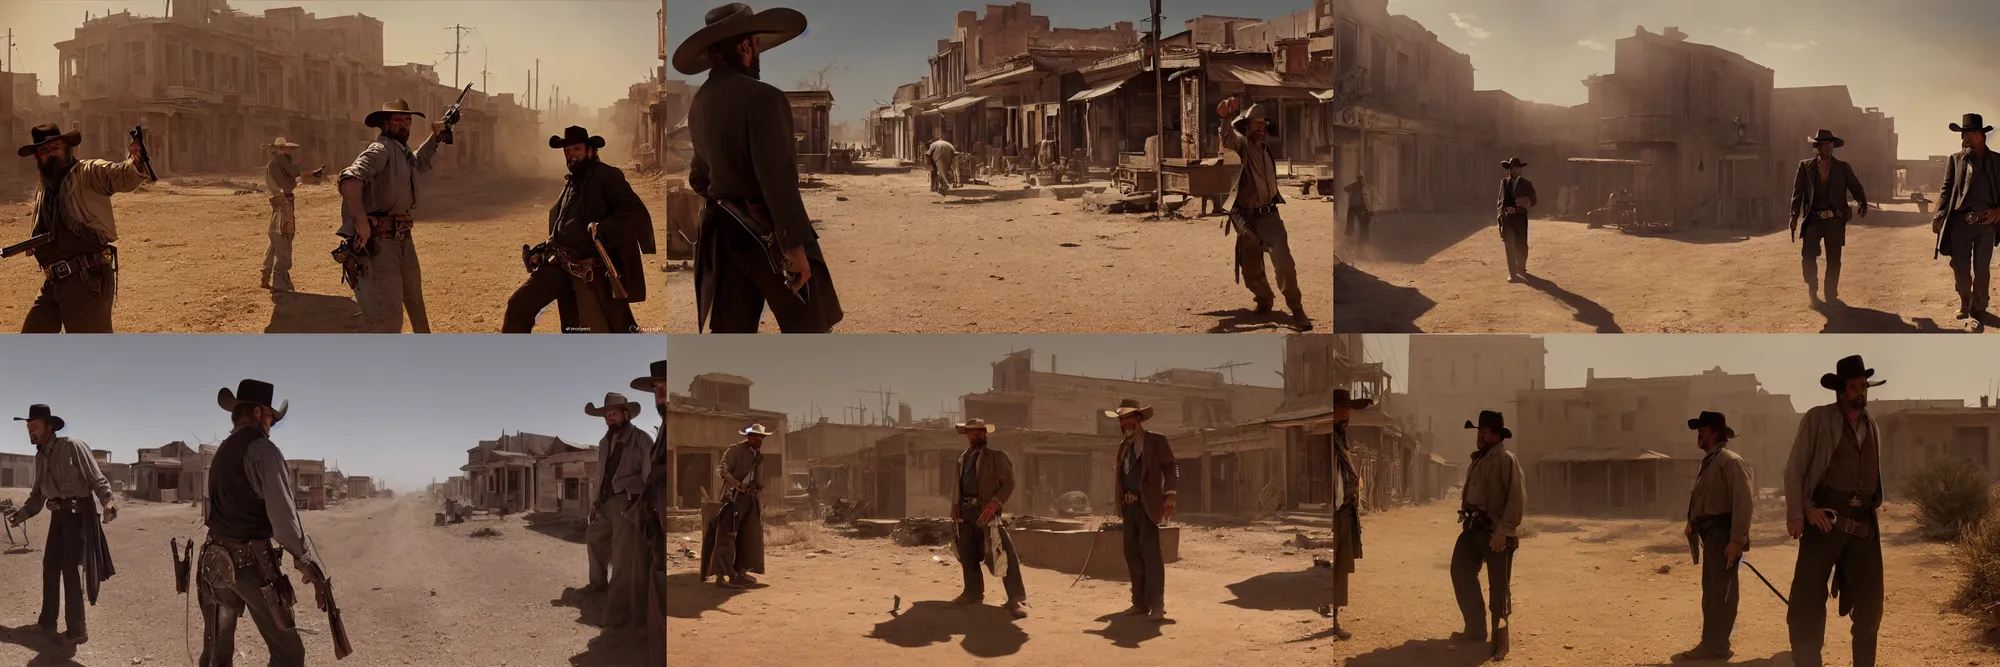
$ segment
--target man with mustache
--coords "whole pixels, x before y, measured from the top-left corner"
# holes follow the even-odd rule
[[[1793,661],[1798,667],[1821,667],[1825,630],[1825,608],[1831,578],[1840,613],[1852,618],[1852,658],[1854,667],[1874,667],[1884,603],[1884,568],[1877,513],[1884,500],[1880,471],[1880,433],[1866,409],[1868,389],[1882,384],[1858,354],[1837,361],[1835,372],[1822,375],[1821,385],[1836,394],[1836,402],[1812,408],[1802,417],[1784,473],[1788,532],[1799,544],[1787,618]]]
[[[600,626],[606,628],[621,627],[629,624],[635,614],[643,619],[648,606],[644,577],[650,569],[646,564],[647,554],[640,535],[640,511],[635,511],[645,490],[646,470],[651,458],[652,443],[645,433],[631,421],[640,412],[640,404],[616,392],[605,394],[603,407],[587,403],[584,413],[604,420],[608,430],[599,443],[601,479],[597,495],[591,507],[585,538],[594,586],[609,591]],[[600,573],[608,570],[607,580],[599,580]]]
[[[1264,271],[1264,254],[1269,253],[1278,291],[1284,293],[1296,330],[1309,331],[1314,327],[1304,310],[1285,223],[1277,207],[1286,202],[1278,190],[1275,158],[1269,141],[1276,127],[1265,105],[1253,104],[1237,118],[1223,125],[1222,135],[1223,145],[1237,154],[1242,162],[1242,170],[1223,206],[1230,226],[1237,233],[1236,266],[1241,281],[1253,294],[1257,314],[1261,316],[1270,314],[1275,295]],[[1218,105],[1217,114],[1225,118],[1237,115],[1243,104],[1242,97],[1232,97]]]
[[[1006,452],[988,446],[988,437],[997,428],[981,419],[974,418],[954,426],[968,440],[968,447],[958,458],[956,485],[958,500],[953,503],[949,513],[956,525],[955,545],[963,573],[963,590],[951,603],[955,605],[977,605],[984,600],[984,582],[982,568],[994,546],[988,541],[996,536],[1007,563],[1001,578],[1007,598],[1003,608],[1016,618],[1025,618],[1027,602],[1024,583],[1013,544],[1004,527],[993,527],[994,521],[1000,521],[1002,508],[1015,487],[1013,466]]]
[[[1739,600],[1737,563],[1748,547],[1754,499],[1753,483],[1741,455],[1726,447],[1736,436],[1722,413],[1704,411],[1688,422],[1690,430],[1697,431],[1697,444],[1705,453],[1692,490],[1684,533],[1701,558],[1702,616],[1701,642],[1694,648],[1675,656],[1676,660],[1726,659],[1732,656],[1731,639]]]
[[[15,421],[25,421],[31,443],[35,446],[33,488],[20,511],[8,510],[6,520],[17,527],[47,508],[51,516],[44,550],[42,603],[36,627],[45,634],[55,636],[59,605],[64,612],[68,632],[60,636],[75,645],[87,642],[85,599],[95,605],[101,583],[115,573],[101,524],[116,520],[117,506],[109,483],[83,441],[55,435],[67,426],[46,404],[31,405],[28,416]]]
[[[569,126],[562,136],[550,136],[549,147],[562,150],[568,167],[565,188],[550,211],[548,242],[529,249],[524,257],[531,276],[508,300],[502,333],[531,333],[538,315],[552,302],[557,304],[563,333],[638,333],[630,303],[645,301],[645,272],[640,255],[653,252],[652,219],[643,201],[632,189],[621,169],[602,163],[597,154],[606,141],[578,126]],[[610,273],[597,251],[590,227],[597,225],[597,237],[617,269],[628,299],[619,299],[612,290]]]
[[[31,142],[17,150],[20,157],[34,156],[40,176],[38,189],[31,205],[36,217],[31,237],[48,235],[48,242],[27,252],[36,258],[45,277],[21,328],[22,333],[112,333],[113,298],[116,290],[117,250],[112,244],[117,238],[111,195],[135,191],[147,179],[138,161],[141,150],[137,142],[127,144],[127,161],[77,160],[73,149],[83,141],[80,131],[63,132],[53,123],[31,129]]]
[[[1123,613],[1130,615],[1146,615],[1153,621],[1164,621],[1164,565],[1159,526],[1174,516],[1177,503],[1178,465],[1165,435],[1147,431],[1142,424],[1153,415],[1153,408],[1133,399],[1124,399],[1116,409],[1102,411],[1106,418],[1116,419],[1124,436],[1118,448],[1114,478],[1114,493],[1123,525],[1123,543],[1131,585],[1132,606]]]
[[[431,332],[423,299],[421,271],[412,235],[419,190],[417,176],[429,171],[441,143],[451,143],[451,129],[447,128],[434,134],[413,152],[407,146],[414,117],[425,117],[399,98],[365,117],[365,125],[382,131],[339,176],[339,190],[342,200],[342,225],[338,233],[363,250],[362,271],[352,287],[363,316],[365,332],[401,333],[406,310],[413,333]]]
[[[1933,254],[1949,256],[1960,306],[1956,317],[1962,320],[1990,316],[1991,265],[2000,221],[2000,160],[1988,145],[1987,135],[1994,127],[1984,124],[1981,114],[1963,114],[1964,125],[1952,123],[1948,129],[1961,135],[1963,151],[1948,158],[1944,182],[1939,199],[1939,210],[1934,214],[1932,226],[1937,239]]]

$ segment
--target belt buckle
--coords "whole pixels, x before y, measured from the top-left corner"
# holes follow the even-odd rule
[[[1852,507],[1858,508],[1863,506],[1862,500],[1858,496],[1850,498],[1848,505]]]
[[[72,260],[63,260],[50,265],[49,270],[51,274],[55,279],[60,280],[68,278],[75,274],[76,270],[72,264]]]
[[[1822,219],[1830,219],[1836,216],[1834,211],[1827,210],[1825,211],[1820,211],[1817,216]]]

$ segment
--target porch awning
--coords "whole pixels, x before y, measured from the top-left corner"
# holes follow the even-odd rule
[[[1311,94],[1316,98],[1324,102],[1333,102],[1337,95],[1337,90],[1330,89],[1323,91],[1316,91]]]
[[[1117,79],[1098,87],[1080,92],[1070,98],[1068,102],[1078,102],[1091,100],[1114,92],[1138,75],[1134,74]]]
[[[1652,164],[1643,160],[1630,159],[1573,157],[1566,160],[1571,163],[1588,164],[1622,165],[1641,166],[1649,166]]]
[[[1571,448],[1555,452],[1541,459],[1545,462],[1613,462],[1628,461],[1673,460],[1671,456],[1654,450],[1633,448]]]
[[[942,105],[935,109],[936,112],[950,112],[960,110],[988,99],[988,96],[970,96],[957,99]]]

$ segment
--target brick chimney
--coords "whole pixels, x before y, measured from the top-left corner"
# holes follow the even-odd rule
[[[1980,401],[1980,407],[1983,409],[1989,408],[1989,405],[1991,398],[1990,396],[1981,396]]]

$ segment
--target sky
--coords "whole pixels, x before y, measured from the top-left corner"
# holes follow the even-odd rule
[[[283,335],[138,335],[47,337],[0,335],[0,435],[0,453],[33,454],[24,426],[10,418],[25,416],[30,404],[47,404],[68,423],[62,434],[112,452],[113,462],[134,463],[139,448],[158,447],[174,441],[216,443],[229,434],[231,417],[216,404],[216,391],[250,378],[273,383],[278,401],[290,401],[290,411],[271,436],[288,459],[324,459],[347,474],[371,476],[400,492],[420,491],[427,483],[459,474],[468,449],[507,430],[552,435],[583,446],[595,445],[606,429],[603,419],[584,414],[585,403],[603,403],[606,392],[620,392],[646,409],[636,422],[651,434],[661,423],[650,396],[628,386],[664,354],[664,336],[597,337],[469,335],[447,336]]]
[[[1695,41],[1731,50],[1774,70],[1777,87],[1847,84],[1858,107],[1879,107],[1897,121],[1902,159],[1956,152],[1959,138],[1945,127],[1968,111],[2000,119],[2000,87],[1965,85],[1991,76],[1970,53],[1989,39],[1985,33],[2000,20],[2000,2],[1974,0],[1389,0],[1389,11],[1410,16],[1438,35],[1444,44],[1471,56],[1477,89],[1504,89],[1523,99],[1569,106],[1587,101],[1583,78],[1613,70],[1612,44],[1641,25],[1656,33],[1677,25]],[[954,13],[964,8],[983,12],[984,3],[960,0],[790,0],[785,4],[805,12],[812,25],[805,36],[765,56],[765,80],[789,89],[805,74],[826,61],[847,66],[829,77],[836,99],[835,120],[856,120],[893,95],[895,87],[928,75],[927,57],[936,53],[936,40],[950,37]],[[1309,0],[1163,0],[1165,34],[1177,33],[1187,18],[1205,14],[1270,18],[1311,7]],[[1035,5],[1057,27],[1088,28],[1144,19],[1149,4],[1141,0],[1069,0]],[[703,14],[721,1],[675,0],[668,9],[670,49],[702,25]]]
[[[896,391],[895,402],[908,402],[919,419],[959,410],[961,395],[986,391],[992,387],[992,365],[1014,350],[1033,349],[1033,370],[1048,371],[1052,355],[1060,373],[1123,379],[1147,375],[1170,367],[1207,368],[1234,362],[1250,364],[1233,368],[1236,383],[1282,388],[1282,337],[1272,336],[1160,335],[843,335],[808,337],[736,336],[669,336],[669,391],[685,394],[693,377],[710,372],[730,373],[751,379],[751,407],[791,414],[793,428],[813,420],[803,419],[817,403],[819,412],[835,422],[855,423],[854,412],[843,407],[866,406],[871,423],[877,416],[881,398],[858,389]]]
[[[1543,336],[1548,353],[1544,363],[1549,388],[1583,387],[1589,369],[1595,368],[1597,377],[1656,377],[1693,374],[1719,367],[1730,373],[1756,374],[1767,392],[1790,395],[1799,411],[1831,401],[1831,393],[1821,388],[1818,381],[1844,356],[1859,354],[1886,384],[1870,391],[1870,399],[1963,399],[1975,406],[1982,395],[1995,395],[1994,383],[2000,382],[2000,340],[1989,336],[1684,334],[1680,335],[1621,334],[1617,335],[1572,334]],[[1370,360],[1383,361],[1394,378],[1408,378],[1408,335],[1370,335],[1364,340]],[[1398,392],[1408,389],[1399,379]]]
[[[465,35],[460,78],[465,83],[477,82],[484,62],[492,93],[525,93],[529,72],[540,58],[543,98],[557,85],[577,105],[601,109],[626,96],[629,85],[650,79],[659,64],[656,12],[661,8],[661,0],[230,0],[230,7],[256,16],[271,8],[300,7],[323,18],[360,13],[383,20],[385,59],[392,63],[437,64],[442,82],[450,83],[453,75],[448,53],[453,50],[453,24],[476,28]],[[10,70],[42,74],[44,94],[55,94],[58,53],[53,44],[70,39],[87,11],[96,17],[129,9],[139,16],[164,16],[167,0],[0,0],[0,31],[13,28],[19,63]]]

